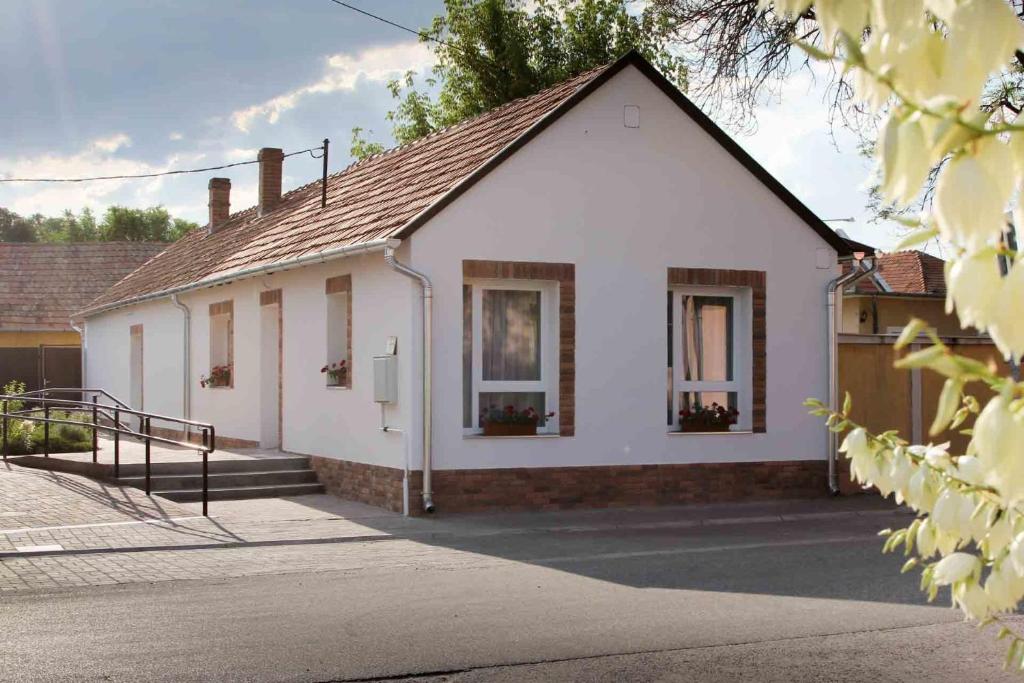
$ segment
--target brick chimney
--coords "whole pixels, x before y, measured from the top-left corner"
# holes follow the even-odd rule
[[[263,148],[258,152],[259,168],[259,199],[258,214],[262,216],[271,211],[280,203],[282,192],[282,171],[284,154],[281,148]]]
[[[208,206],[209,210],[209,230],[211,234],[217,232],[230,215],[230,197],[231,181],[227,178],[211,178],[208,184],[209,196]]]

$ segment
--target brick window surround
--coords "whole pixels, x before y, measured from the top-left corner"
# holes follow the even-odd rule
[[[765,271],[692,268],[681,268],[669,267],[668,272],[668,287],[690,285],[695,286],[750,287],[752,294],[752,432],[759,433],[766,433],[766,275]]]
[[[228,385],[218,388],[233,388],[235,376],[233,349],[234,344],[233,305],[233,300],[228,300],[209,304],[209,309],[208,314],[211,319],[216,316],[224,315],[228,315],[227,334],[227,339],[226,364],[231,368],[230,379]]]
[[[566,263],[517,262],[504,261],[463,260],[463,277],[467,279],[484,279],[553,281],[558,282],[559,306],[559,375],[558,380],[559,394],[558,403],[560,436],[575,436],[575,333],[576,329],[575,306],[575,265]]]
[[[352,358],[352,335],[353,311],[352,280],[351,273],[328,278],[325,283],[325,295],[347,293],[346,318],[346,353],[348,370],[345,376],[345,382],[340,386],[351,389],[354,365]]]

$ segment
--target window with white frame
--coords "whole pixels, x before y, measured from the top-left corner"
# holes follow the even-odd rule
[[[751,315],[751,289],[744,287],[714,287],[696,286],[672,288],[668,293],[668,422],[670,430],[699,432],[710,431],[747,431],[751,429],[752,326]]]
[[[325,364],[322,370],[328,387],[351,387],[352,339],[352,284],[350,275],[328,278],[326,285],[326,321],[327,331]]]
[[[463,427],[466,433],[479,433],[486,415],[493,410],[505,410],[508,406],[520,412],[532,407],[539,416],[538,433],[558,434],[558,415],[547,417],[558,406],[558,285],[554,282],[523,280],[467,280],[464,285],[463,352]]]

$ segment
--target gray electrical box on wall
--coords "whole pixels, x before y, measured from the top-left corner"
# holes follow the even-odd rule
[[[397,403],[397,355],[391,354],[374,356],[373,360],[374,380],[374,401],[378,403]]]

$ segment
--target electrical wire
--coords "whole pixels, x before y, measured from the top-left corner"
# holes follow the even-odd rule
[[[469,52],[461,47],[424,31],[414,29],[370,12],[340,0],[330,0],[335,4],[398,29],[417,36],[422,39],[434,42],[459,52],[471,59],[481,59],[486,66],[491,68],[497,73],[501,73],[499,66],[491,60],[482,55]]]
[[[258,159],[250,160],[209,167],[194,169],[185,169],[143,174],[105,176],[74,178],[14,178],[0,177],[0,183],[27,182],[70,183],[110,180],[141,179],[175,175],[206,172],[259,163]],[[323,145],[289,153],[282,155],[288,157],[308,153],[315,158],[321,158],[314,155],[314,151],[323,150]]]

